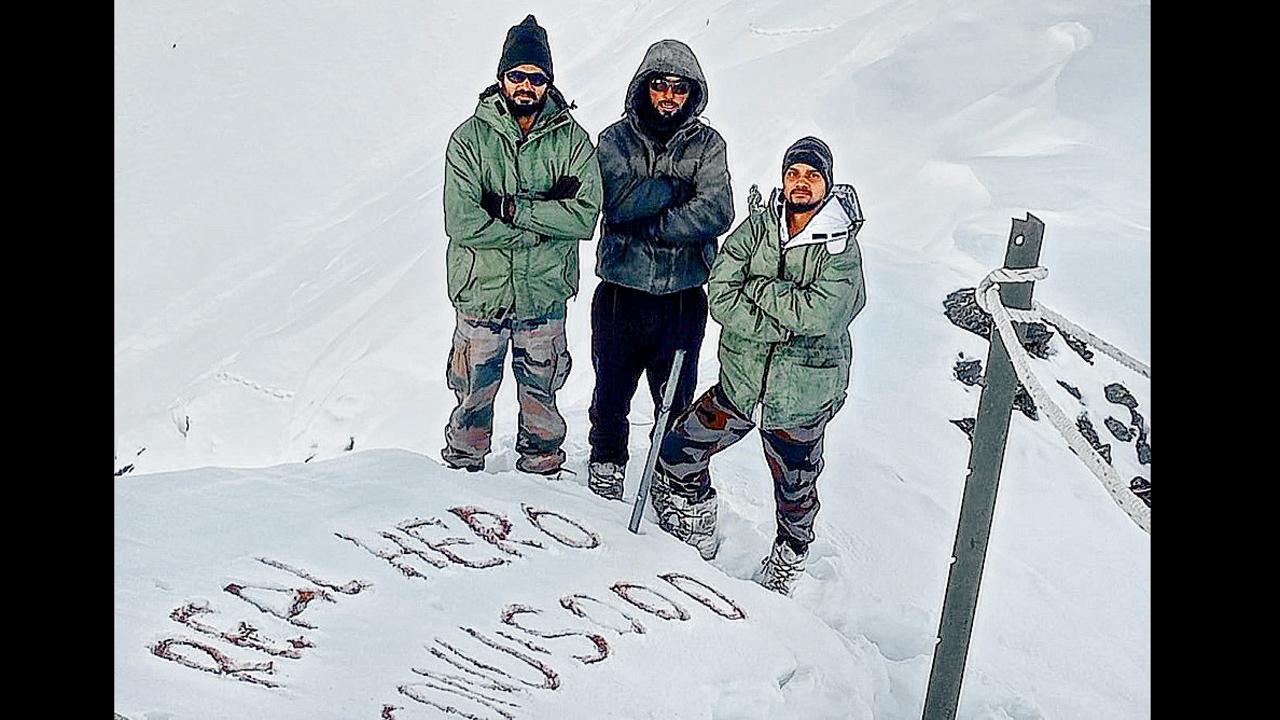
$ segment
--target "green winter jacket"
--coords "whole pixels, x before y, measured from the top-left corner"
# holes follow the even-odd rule
[[[838,411],[845,402],[853,353],[848,326],[865,305],[866,297],[860,250],[855,237],[864,220],[852,186],[836,184],[826,204],[804,230],[782,251],[781,198],[777,189],[766,206],[753,208],[749,216],[726,238],[711,269],[708,290],[711,317],[723,326],[719,342],[720,386],[734,406],[747,416],[758,402],[762,404],[759,424],[768,429],[792,428],[812,422],[825,413]]]
[[[447,147],[443,193],[447,251],[447,291],[454,306],[464,314],[486,318],[505,316],[517,319],[564,318],[566,302],[578,290],[578,242],[592,238],[600,209],[602,192],[596,153],[587,132],[570,116],[570,106],[554,86],[548,89],[545,105],[527,136],[523,136],[495,83],[482,94],[474,114],[453,131]],[[479,205],[483,190],[515,197],[515,213],[511,225],[494,219]],[[542,196],[561,176],[576,176],[581,184],[575,197],[565,200],[544,200]]]

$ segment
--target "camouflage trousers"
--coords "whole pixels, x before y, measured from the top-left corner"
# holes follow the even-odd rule
[[[669,480],[672,492],[700,502],[714,494],[708,469],[711,457],[745,437],[756,425],[732,405],[718,384],[713,386],[677,417],[662,444],[657,469]],[[797,549],[805,547],[814,540],[813,525],[819,508],[816,481],[823,468],[823,440],[825,428],[831,416],[827,413],[810,423],[795,428],[771,429],[760,428],[765,457],[774,482],[778,539],[786,540]]]
[[[555,394],[564,384],[572,366],[567,347],[564,318],[517,320],[509,318],[485,319],[468,316],[458,312],[446,372],[448,385],[459,401],[450,416],[445,435],[446,446],[442,451],[443,459],[452,466],[481,469],[491,446],[494,401],[502,378],[507,346],[512,345],[512,369],[517,385],[519,411],[516,449],[520,455],[516,468],[527,472],[550,473],[559,469],[566,455],[561,449],[566,433],[566,424],[555,403]]]

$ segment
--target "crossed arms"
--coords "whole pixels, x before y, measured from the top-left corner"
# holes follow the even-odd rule
[[[750,263],[751,257],[761,241],[770,241],[771,235],[765,228],[767,221],[763,216],[752,215],[727,237],[712,267],[708,287],[708,297],[711,317],[736,334],[763,342],[783,342],[797,335],[824,335],[846,328],[865,304],[866,298],[860,251],[856,242],[850,242],[844,252],[822,256],[817,277],[807,287],[773,275],[752,274]]]
[[[481,144],[474,125],[463,125],[451,137],[447,148],[443,195],[446,233],[456,244],[475,249],[510,249],[527,246],[539,236],[554,240],[582,240],[592,237],[601,202],[601,184],[595,149],[585,131],[574,127],[568,170],[561,179],[572,177],[578,179],[578,185],[568,197],[546,198],[546,193],[517,195],[512,198],[513,212],[505,222],[486,209],[486,192],[481,182]],[[572,187],[572,183],[558,184],[560,188]]]

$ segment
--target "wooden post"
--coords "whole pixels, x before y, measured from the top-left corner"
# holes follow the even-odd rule
[[[1025,323],[1014,323],[1017,338],[1002,339],[993,322],[983,388],[973,431],[969,463],[938,634],[923,712],[923,720],[953,720],[956,715],[986,554],[1015,391],[1018,381],[1004,343],[1025,340]],[[1005,259],[1005,268],[1020,269],[1035,267],[1039,261],[1044,223],[1028,212],[1025,220],[1013,219]],[[1030,309],[1034,282],[1006,283],[1000,286],[1000,299],[1009,308]]]

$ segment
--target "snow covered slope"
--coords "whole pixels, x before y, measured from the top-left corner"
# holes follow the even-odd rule
[[[625,717],[829,718],[836,707],[869,718],[887,695],[886,662],[866,638],[846,639],[811,613],[749,581],[726,578],[649,523],[641,536],[627,531],[629,508],[614,502],[605,513],[591,494],[576,485],[538,483],[520,474],[458,476],[420,456],[398,451],[373,451],[327,462],[258,470],[207,470],[132,478],[117,498],[117,524],[127,526],[117,541],[116,711],[131,717],[377,718],[384,704],[405,707],[395,718],[436,716],[436,710],[413,701],[411,694],[487,715],[487,709],[427,688],[447,684],[416,671],[463,676],[448,660],[476,669],[447,648],[545,688],[487,693],[519,706],[506,708],[517,717],[576,718]],[[305,637],[297,657],[275,657],[213,639],[169,618],[171,612],[190,603],[202,608],[191,620],[223,632],[246,620],[276,642]],[[189,638],[217,648],[236,663],[274,661],[272,672],[241,673],[278,689],[164,660],[147,649],[156,646],[206,668],[218,667],[212,656],[192,645],[163,645],[174,638]],[[398,561],[421,573],[407,576],[368,550],[398,550],[378,533],[386,530],[443,567],[417,556]],[[587,637],[538,638],[503,623],[503,611],[514,605],[533,609],[512,615],[513,624],[553,634],[568,628],[604,639],[603,650]],[[494,512],[512,524],[505,541],[485,542],[452,508],[471,510],[477,527],[502,527]],[[316,579],[349,591],[330,590],[290,617],[291,591],[321,588]],[[464,627],[537,660],[550,674],[484,644]],[[578,618],[560,605],[564,597],[596,621]],[[503,632],[543,647],[542,653],[502,636]],[[275,609],[286,619],[264,615],[250,600]],[[437,542],[443,551],[427,550],[420,540]],[[441,543],[448,537],[464,537],[469,544]],[[311,578],[278,567],[281,562]]]
[[[427,656],[420,645],[467,622],[488,633],[503,602],[527,602],[552,613],[561,592],[605,593],[614,580],[676,570],[704,579],[747,607],[749,619],[735,626],[692,607],[699,634],[620,638],[610,660],[579,668],[582,683],[570,683],[569,640],[550,640],[565,699],[611,693],[617,682],[660,670],[686,689],[743,671],[741,687],[680,717],[787,717],[769,708],[815,707],[835,696],[886,719],[919,716],[965,470],[969,441],[949,420],[973,416],[979,392],[952,379],[957,355],[984,359],[987,343],[947,322],[941,300],[1000,263],[1011,218],[1030,211],[1047,222],[1038,299],[1144,360],[1150,358],[1149,2],[817,2],[800,6],[775,0],[602,3],[256,3],[228,0],[214,4],[139,2],[116,5],[116,434],[117,500],[117,711],[127,716],[247,716],[284,717],[300,708],[337,707],[375,718],[384,699],[410,718],[435,712],[394,691]],[[857,349],[849,404],[830,426],[814,559],[791,604],[777,604],[746,583],[773,532],[768,476],[757,440],[748,438],[712,463],[722,500],[723,551],[709,568],[664,536],[614,533],[626,518],[573,482],[552,486],[514,472],[514,390],[509,372],[500,395],[489,474],[459,478],[434,467],[452,397],[443,382],[452,315],[444,289],[440,187],[445,141],[491,79],[506,28],[531,11],[548,30],[560,85],[593,135],[621,114],[623,89],[650,42],[678,37],[697,51],[711,87],[706,117],[726,137],[739,219],[750,184],[776,184],[782,150],[802,134],[820,135],[834,148],[836,178],[856,185],[869,219],[861,236],[870,300],[853,326]],[[1149,717],[1150,545],[1047,425],[1015,413],[962,703],[962,718]],[[519,521],[519,500],[559,510],[596,529],[606,542],[597,558],[556,568],[532,555],[510,591],[451,582],[449,592],[419,591],[331,533],[347,528],[369,537],[414,514],[442,516],[451,503],[490,504]],[[146,644],[178,629],[167,613],[193,597],[216,598],[226,626],[257,612],[220,589],[235,578],[283,584],[288,577],[251,559],[261,552],[324,575],[372,579],[376,589],[311,611],[333,617],[311,658],[277,661],[289,687],[274,691],[184,668],[149,654]],[[1150,430],[1150,383],[1100,357],[1090,366],[1054,338],[1055,356],[1035,363],[1064,409],[1087,413],[1125,477],[1151,474],[1102,424],[1128,411],[1104,400],[1102,387],[1118,380],[1134,393]],[[568,334],[576,367],[559,399],[569,423],[570,466],[584,473],[590,391],[588,299],[595,286],[593,244],[584,249],[580,296],[570,304]],[[762,660],[741,668],[736,654],[712,647],[691,666],[660,667],[663,654],[728,640],[731,626]],[[635,689],[660,698],[624,717],[667,716],[675,700],[657,680]],[[374,655],[354,640],[360,625],[388,654],[349,678],[351,653]],[[710,323],[698,388],[714,383],[716,326]],[[425,606],[445,618],[407,635],[403,618]],[[798,669],[828,657],[831,663],[777,687],[791,653]],[[527,703],[519,717],[569,717],[560,705]],[[630,492],[646,449],[641,425],[633,435]],[[637,395],[633,422],[652,417],[647,399]],[[1081,401],[1065,393],[1053,377],[1081,389]],[[174,679],[176,693],[158,691],[160,678]],[[262,633],[283,640],[279,622]]]

